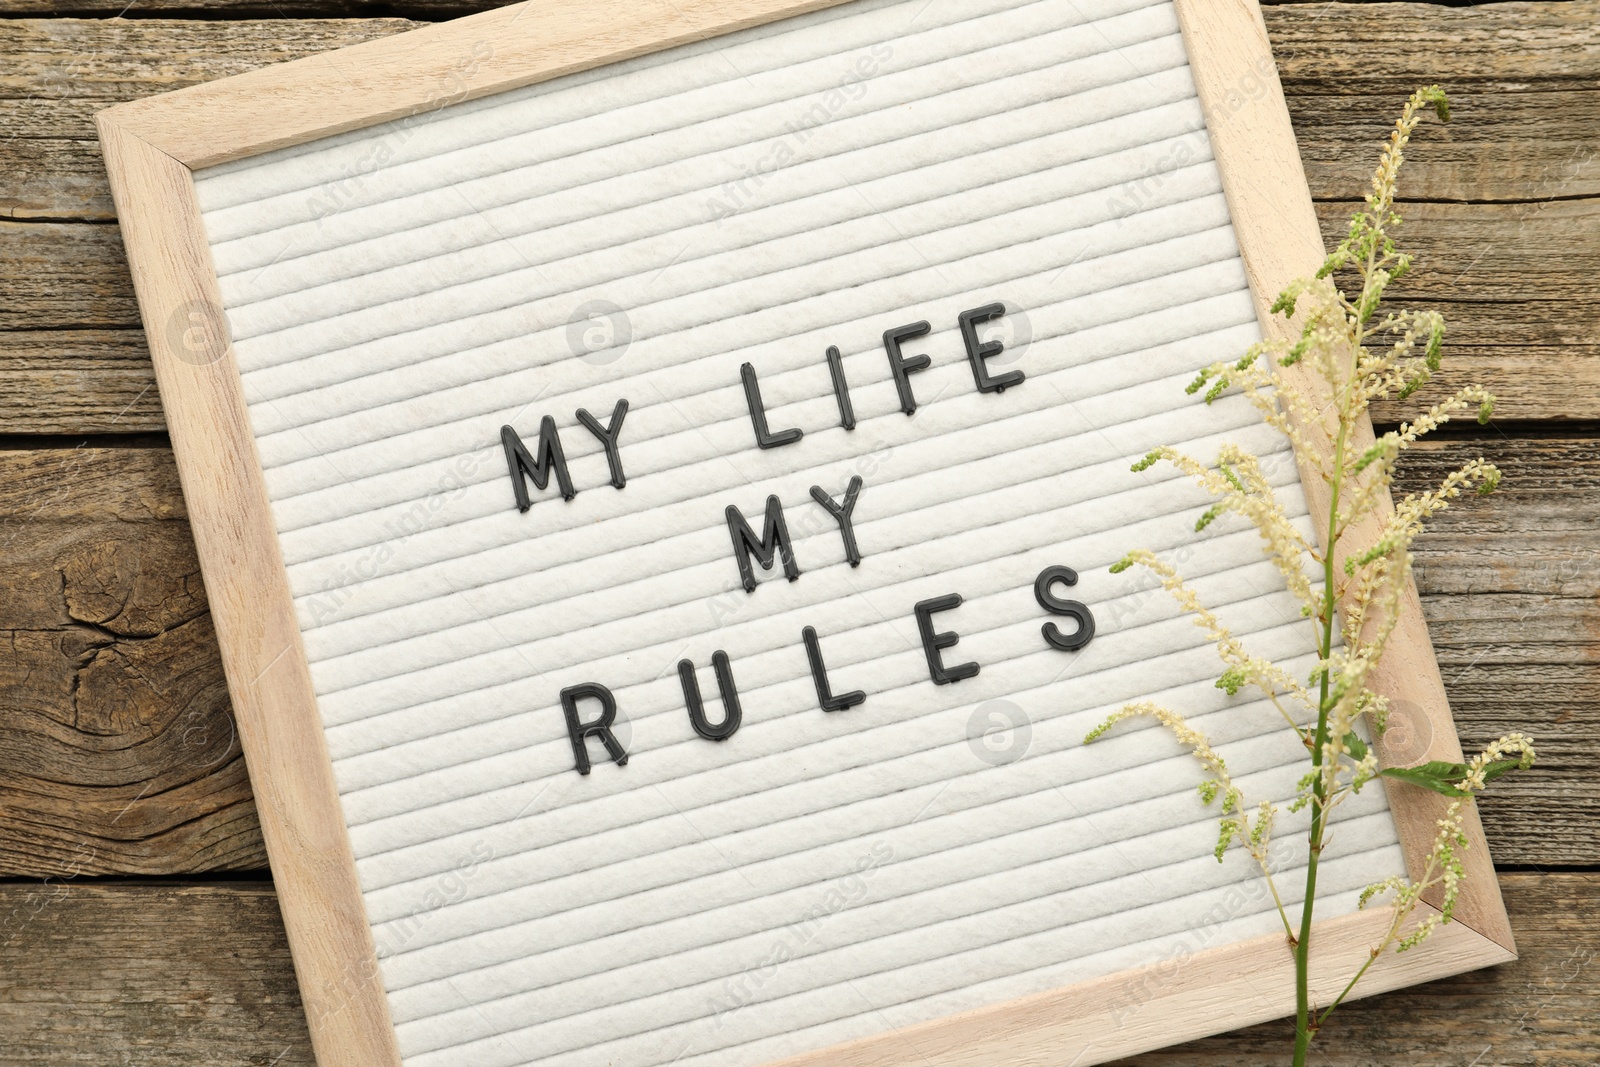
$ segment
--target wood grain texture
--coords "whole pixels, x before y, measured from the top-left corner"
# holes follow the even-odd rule
[[[1398,477],[1397,492],[1424,491],[1465,461],[1481,455],[1503,468],[1503,490],[1491,497],[1460,499],[1434,520],[1418,549],[1418,581],[1425,592],[1424,607],[1463,743],[1472,752],[1505,733],[1521,728],[1539,741],[1540,762],[1534,769],[1497,784],[1481,803],[1494,857],[1502,864],[1594,863],[1600,855],[1591,827],[1600,814],[1600,682],[1600,502],[1600,440],[1591,438],[1556,440],[1488,435],[1470,441],[1437,439],[1409,453]]]
[[[1492,3],[1468,7],[1420,3],[1301,3],[1264,9],[1311,188],[1316,198],[1360,198],[1367,193],[1375,155],[1405,98],[1418,86],[1439,82],[1451,97],[1452,122],[1442,128],[1431,122],[1409,148],[1401,185],[1401,200],[1537,200],[1600,194],[1600,141],[1595,134],[1600,102],[1600,37],[1593,32],[1600,10],[1594,0],[1567,3]]]
[[[1507,419],[1600,418],[1600,335],[1596,331],[1596,307],[1600,300],[1600,198],[1519,203],[1452,204],[1402,203],[1398,242],[1415,256],[1413,271],[1386,295],[1390,305],[1436,308],[1445,316],[1447,357],[1444,370],[1430,386],[1403,404],[1374,405],[1374,420],[1397,421],[1418,404],[1430,404],[1461,385],[1477,381],[1497,395],[1497,415]],[[1318,204],[1324,236],[1330,247],[1345,232],[1354,202]],[[1419,134],[1423,141],[1436,125]]]
[[[164,430],[165,422],[142,330],[18,330],[0,333],[0,432],[61,435],[152,432]]]
[[[196,1064],[311,1067],[310,1045],[271,885],[247,882],[184,886],[66,882],[38,885],[0,884],[0,930],[8,964],[0,984],[0,1032],[7,1036],[6,1062],[39,1067],[97,1067],[134,1062],[143,1067],[192,1067]],[[1518,929],[1521,960],[1341,1007],[1314,1055],[1319,1067],[1368,1067],[1375,1064],[1490,1064],[1500,1067],[1577,1067],[1592,1064],[1600,1026],[1593,1004],[1600,995],[1600,935],[1584,913],[1600,891],[1600,875],[1580,873],[1511,873],[1498,879]],[[1122,1067],[1262,1067],[1284,1062],[1291,1026],[1281,1020],[1121,1062]]]
[[[175,469],[166,449],[83,449],[0,451],[0,539],[7,562],[0,626],[11,654],[0,659],[0,873],[9,875],[164,874],[183,871],[261,867],[265,859]]]

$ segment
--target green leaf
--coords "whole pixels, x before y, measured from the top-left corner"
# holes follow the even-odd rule
[[[1471,795],[1455,786],[1449,781],[1424,773],[1422,768],[1386,768],[1379,772],[1381,776],[1400,780],[1451,797],[1465,797]]]
[[[1344,742],[1349,753],[1358,762],[1366,758],[1368,751],[1367,746],[1355,732],[1351,731],[1344,736]]]
[[[1464,764],[1441,761],[1431,761],[1411,769],[1415,770],[1434,778],[1451,781],[1458,781],[1467,775],[1468,769]]]

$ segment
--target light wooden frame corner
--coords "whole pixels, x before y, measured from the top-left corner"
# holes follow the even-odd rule
[[[334,68],[320,55],[109,108],[95,117],[211,606],[234,708],[318,1062],[328,1067],[398,1067],[400,1058],[236,363],[228,344],[221,298],[193,179],[193,171],[826,7],[844,0],[684,0],[641,6],[636,0],[534,0],[339,50],[339,93],[322,91]],[[785,1066],[868,1067],[914,1061],[937,1067],[1014,1063],[1097,1062],[1293,1013],[1292,964],[1280,935],[1231,945],[785,1060]],[[1316,269],[1325,253],[1257,0],[1174,0],[1263,331],[1277,337],[1289,326],[1266,310],[1285,284]],[[1469,812],[1466,883],[1454,919],[1415,951],[1380,958],[1357,992],[1363,996],[1516,958],[1515,946],[1481,827]],[[1417,708],[1430,739],[1425,758],[1458,761],[1462,755],[1414,587],[1376,684],[1392,700]],[[1330,999],[1388,927],[1386,908],[1319,922],[1312,995]],[[1404,854],[1414,876],[1432,843],[1444,798],[1400,786],[1389,793]],[[462,85],[462,57],[477,57],[474,80]],[[1321,487],[1304,478],[1313,502]]]

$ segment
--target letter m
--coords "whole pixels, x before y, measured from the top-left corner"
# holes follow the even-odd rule
[[[552,466],[563,498],[570,501],[575,495],[557,430],[553,418],[546,414],[541,421],[536,453],[531,454],[513,427],[508,424],[501,428],[501,438],[519,511],[526,512],[532,504],[525,480],[530,477],[539,491],[547,488]]]
[[[773,569],[775,558],[781,556],[784,571],[789,581],[795,581],[800,573],[796,563],[780,500],[776,495],[770,495],[766,502],[763,536],[758,540],[737,506],[729,505],[726,510],[726,518],[743,587],[748,592],[754,592],[757,584],[751,558],[753,554],[764,570]]]

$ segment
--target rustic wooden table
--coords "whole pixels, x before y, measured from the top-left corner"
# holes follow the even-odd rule
[[[0,1064],[307,1065],[312,1058],[180,494],[94,132],[92,113],[110,104],[397,31],[487,6],[473,0],[282,0],[0,0],[0,92],[6,112],[0,179],[0,629],[10,640],[0,670]],[[1450,4],[1312,3],[1268,7],[1266,12],[1313,192],[1330,236],[1342,226],[1395,111],[1414,86],[1438,80],[1453,96],[1455,121],[1423,128],[1403,177],[1405,233],[1419,260],[1403,298],[1446,311],[1451,345],[1445,384],[1478,379],[1501,398],[1494,424],[1444,433],[1404,467],[1404,487],[1421,486],[1480,453],[1505,468],[1503,491],[1448,512],[1419,546],[1419,585],[1461,734],[1469,750],[1512,728],[1538,738],[1541,764],[1495,791],[1482,810],[1523,957],[1519,962],[1342,1009],[1317,1064],[1600,1064],[1600,395],[1600,0],[1461,6]],[[1268,1024],[1130,1061],[1141,1065],[1282,1063],[1286,1024]]]

